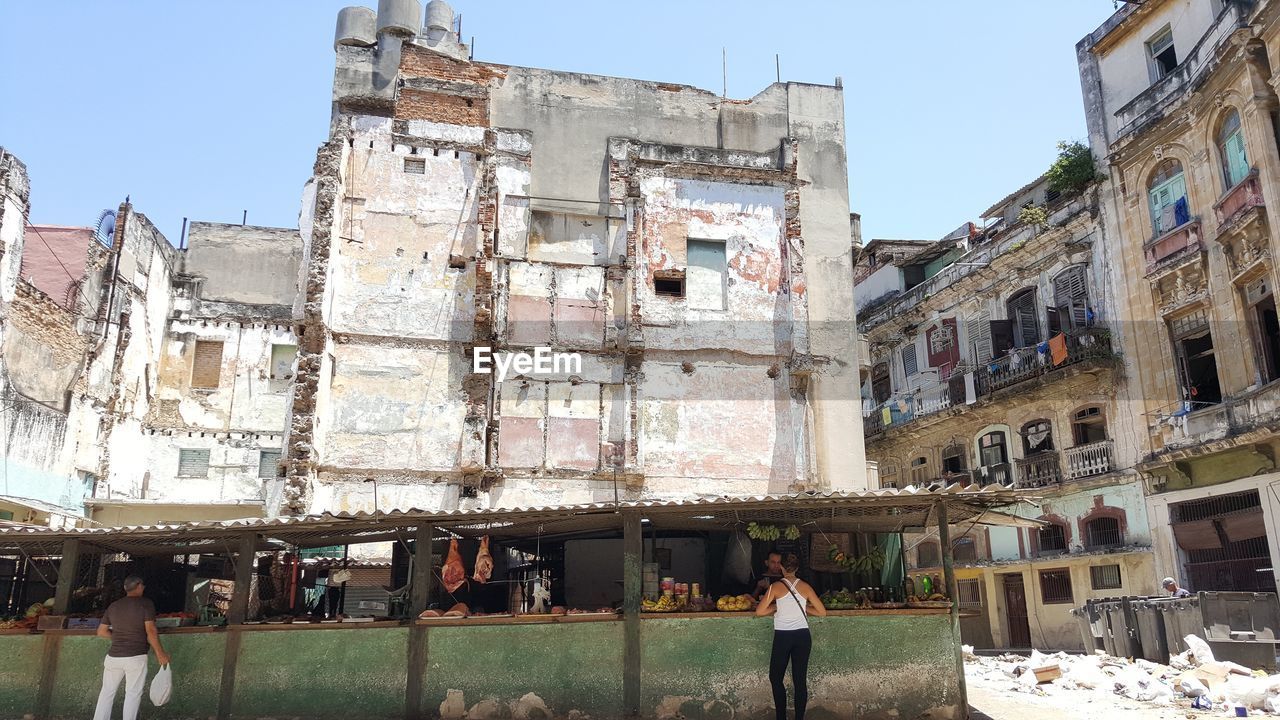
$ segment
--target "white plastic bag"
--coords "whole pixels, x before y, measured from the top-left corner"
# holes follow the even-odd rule
[[[172,675],[170,665],[161,666],[151,683],[149,693],[150,698],[153,704],[158,707],[167,704],[171,698],[172,686]]]

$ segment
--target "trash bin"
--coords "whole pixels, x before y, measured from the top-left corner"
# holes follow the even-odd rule
[[[1096,600],[1087,600],[1084,606],[1071,610],[1072,615],[1076,617],[1081,635],[1083,651],[1086,654],[1092,654],[1097,650],[1104,650],[1102,631],[1103,621],[1097,610]]]
[[[1131,602],[1133,615],[1137,623],[1137,633],[1140,644],[1141,657],[1156,663],[1167,664],[1169,660],[1169,652],[1163,615],[1164,601],[1158,599],[1140,600],[1136,599]]]
[[[1233,661],[1251,668],[1262,668],[1270,672],[1276,671],[1275,644],[1280,623],[1280,605],[1275,594],[1242,592],[1200,592],[1197,598],[1200,611],[1202,628],[1198,634],[1205,638],[1217,659]]]
[[[1185,652],[1188,648],[1183,639],[1189,635],[1204,636],[1203,620],[1201,616],[1198,597],[1174,598],[1161,600],[1162,619],[1164,624],[1167,647],[1171,655]]]

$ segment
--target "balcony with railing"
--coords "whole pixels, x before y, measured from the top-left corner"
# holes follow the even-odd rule
[[[977,381],[979,393],[983,395],[1027,381],[1057,370],[1085,362],[1106,359],[1112,357],[1110,332],[1104,328],[1092,327],[1064,333],[1066,354],[1055,359],[1052,343],[1045,343],[1045,352],[1038,347],[1019,348],[979,370]]]
[[[1054,450],[1035,454],[1015,461],[1017,469],[1017,487],[1024,488],[1042,487],[1060,484],[1062,477],[1059,456]]]
[[[1009,485],[1013,483],[1014,475],[1014,466],[1009,463],[1001,463],[1001,464],[977,467],[971,473],[973,481],[980,486],[993,485]]]
[[[1064,332],[1065,354],[1054,363],[1055,355],[1048,342],[1044,353],[1035,347],[1020,349],[973,372],[973,384],[977,401],[988,399],[994,393],[1072,366],[1108,360],[1113,357],[1109,330],[1099,326]],[[963,385],[957,384],[960,371],[955,371],[948,380],[933,382],[868,408],[864,413],[864,437],[871,438],[891,429],[952,409],[964,396]]]
[[[1265,207],[1257,168],[1254,168],[1246,177],[1227,192],[1213,207],[1219,234],[1238,219],[1242,217],[1252,209]]]
[[[1113,469],[1113,462],[1112,441],[1105,440],[1066,449],[1064,453],[1066,457],[1066,479],[1073,480],[1108,473]]]
[[[1180,260],[1203,252],[1203,247],[1200,218],[1196,217],[1148,241],[1144,246],[1144,255],[1148,275],[1164,267],[1175,264]]]

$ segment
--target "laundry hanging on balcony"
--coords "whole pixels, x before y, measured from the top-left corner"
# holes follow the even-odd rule
[[[1065,334],[1060,333],[1049,340],[1048,344],[1052,357],[1053,364],[1055,367],[1061,364],[1067,360],[1068,354],[1067,343]]]
[[[1175,227],[1180,226],[1190,221],[1189,208],[1186,195],[1183,195],[1174,203]]]

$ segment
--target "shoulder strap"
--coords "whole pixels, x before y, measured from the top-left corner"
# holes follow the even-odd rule
[[[800,597],[796,593],[792,584],[784,578],[782,580],[783,584],[787,587],[788,591],[799,606],[804,616],[807,617],[807,603]]]

